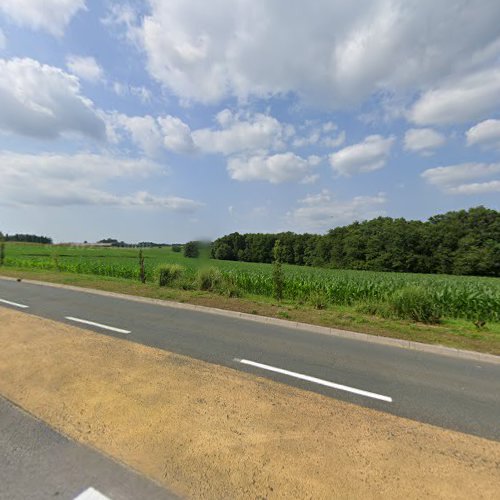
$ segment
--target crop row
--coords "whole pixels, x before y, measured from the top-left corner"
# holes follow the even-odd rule
[[[500,321],[500,287],[486,281],[451,277],[411,275],[406,274],[357,272],[325,270],[312,270],[304,272],[285,269],[284,295],[286,299],[297,301],[307,301],[313,296],[320,296],[326,304],[352,305],[369,302],[385,302],[398,290],[413,286],[424,289],[426,294],[442,312],[443,316],[479,320]],[[14,256],[6,259],[5,264],[9,266],[63,271],[73,273],[115,277],[134,280],[139,280],[139,266],[132,261],[125,262],[100,259],[79,259],[51,258],[32,256],[28,258]],[[245,293],[270,297],[273,293],[273,280],[270,268],[260,268],[250,271],[238,269],[236,265],[234,269],[229,268],[221,269],[222,274],[232,283]],[[153,261],[146,269],[146,277],[148,281],[153,281],[155,264]],[[196,268],[186,268],[185,277],[187,281],[196,279]]]

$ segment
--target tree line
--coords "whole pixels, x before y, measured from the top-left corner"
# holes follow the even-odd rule
[[[48,237],[30,234],[15,234],[11,235],[0,232],[0,241],[10,242],[8,241],[17,242],[42,243],[43,244],[52,244],[52,239]]]
[[[280,258],[282,263],[311,266],[323,266],[340,269],[356,269],[361,270],[493,276],[500,276],[500,212],[480,206],[467,210],[453,211],[431,217],[425,222],[399,218],[381,217],[332,229],[324,235],[287,232],[275,234],[257,233],[244,234],[234,233],[219,238],[212,243],[211,256],[215,259],[270,263],[274,260],[273,251],[276,241],[280,241]]]

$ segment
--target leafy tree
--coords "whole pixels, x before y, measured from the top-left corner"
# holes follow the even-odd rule
[[[190,241],[184,245],[184,256],[186,257],[193,258],[197,258],[199,255],[199,246],[198,242],[194,241]]]
[[[332,229],[324,235],[286,233],[274,234],[245,234],[233,233],[217,239],[212,245],[212,257],[219,259],[269,263],[274,262],[273,251],[276,241],[280,239],[280,254],[281,262],[300,265],[325,266],[342,269],[354,269],[403,272],[464,274],[494,276],[500,276],[500,212],[480,206],[466,210],[462,210],[434,216],[427,221],[408,221],[402,218],[379,217],[369,221],[355,222],[349,225]]]

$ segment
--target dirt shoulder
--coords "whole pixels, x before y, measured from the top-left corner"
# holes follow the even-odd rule
[[[26,270],[4,267],[0,271],[0,275],[16,278],[29,279],[113,292],[150,298],[168,300],[268,317],[275,318],[386,337],[432,344],[485,353],[500,355],[500,323],[491,323],[480,329],[471,322],[460,320],[444,320],[440,325],[429,325],[401,320],[382,318],[357,311],[355,307],[343,306],[333,306],[319,310],[307,304],[300,304],[284,301],[279,304],[272,300],[259,297],[230,298],[213,293],[202,291],[184,290],[160,287],[150,283],[146,284],[112,277],[96,276],[41,270]]]
[[[500,443],[442,429],[345,403],[222,367],[6,309],[0,307],[0,393],[70,437],[98,448],[180,493],[193,498],[316,498],[349,497],[392,498],[409,497],[495,498],[500,490]]]

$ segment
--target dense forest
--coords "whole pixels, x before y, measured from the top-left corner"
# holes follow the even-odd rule
[[[5,235],[0,232],[0,241],[4,241],[23,242],[33,243],[52,244],[52,239],[48,237],[44,236],[40,236],[31,234],[17,234],[11,235],[5,234]]]
[[[362,222],[355,222],[349,225],[332,229],[326,235],[285,233],[273,234],[245,234],[233,233],[217,239],[212,246],[212,257],[217,259],[267,263],[272,262],[275,242],[280,239],[281,259],[284,263],[313,266],[326,266],[331,268],[422,273],[438,273],[468,275],[500,276],[500,212],[480,206],[467,210],[455,211],[431,217],[426,222],[384,217]]]

